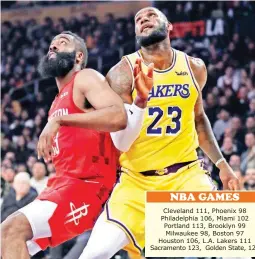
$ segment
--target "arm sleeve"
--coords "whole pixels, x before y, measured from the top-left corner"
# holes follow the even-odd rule
[[[114,144],[116,148],[120,150],[121,152],[125,152],[129,150],[134,141],[139,137],[140,132],[142,128],[144,118],[145,110],[147,109],[142,109],[137,106],[133,103],[132,105],[126,104],[124,104],[127,113],[128,119],[127,127],[123,130],[115,132],[110,133]]]

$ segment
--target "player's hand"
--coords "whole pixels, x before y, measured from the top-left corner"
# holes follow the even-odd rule
[[[219,175],[223,185],[223,190],[230,190],[234,191],[236,190],[240,190],[240,184],[238,178],[235,174],[232,169],[228,164],[227,162],[224,162],[220,163],[218,167],[219,167],[220,171]]]
[[[147,103],[147,100],[150,92],[153,86],[153,73],[154,65],[153,63],[149,64],[147,74],[144,73],[142,69],[142,65],[141,62],[142,62],[141,58],[138,58],[136,61],[135,66],[133,71],[134,79],[134,85],[137,91],[137,96],[139,100],[139,102]],[[140,107],[143,108],[145,107]]]
[[[50,161],[51,161],[51,157],[53,140],[59,130],[60,124],[57,117],[55,117],[48,121],[48,122],[44,128],[39,138],[39,139],[37,147],[38,159],[43,158],[46,163]]]

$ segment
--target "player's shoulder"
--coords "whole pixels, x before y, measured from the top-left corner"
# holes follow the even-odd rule
[[[112,88],[116,88],[113,86],[121,86],[125,88],[126,89],[131,89],[131,88],[133,81],[133,75],[130,67],[126,58],[122,58],[117,64],[110,69],[106,76],[107,79],[109,83]]]
[[[193,69],[197,70],[201,72],[201,71],[206,70],[206,67],[204,61],[200,58],[189,56],[187,55],[188,60],[192,69],[193,71]]]
[[[81,70],[77,73],[77,74],[76,78],[78,79],[82,78],[83,80],[85,76],[88,79],[96,77],[100,78],[104,78],[104,76],[102,74],[95,70],[90,68],[85,68]]]
[[[131,75],[132,75],[131,72],[127,59],[124,56],[118,63],[111,68],[107,74],[107,77],[112,76],[112,75],[117,73],[120,74],[127,74],[127,73]]]
[[[189,56],[187,54],[188,61],[190,65],[190,67],[194,75],[194,76],[200,87],[200,89],[204,89],[203,88],[206,82],[207,78],[207,71],[206,66],[203,60],[200,58]]]
[[[93,86],[97,84],[97,86],[100,82],[104,82],[105,81],[105,77],[100,73],[97,71],[93,69],[87,68],[80,70],[77,74],[75,78],[74,85],[75,83],[75,88],[83,91],[87,89],[87,90],[91,88]]]
[[[82,83],[83,85],[86,84],[88,85],[89,84],[92,82],[100,80],[104,81],[105,79],[105,78],[102,74],[95,70],[90,68],[85,68],[78,72],[76,76],[75,81],[77,84]]]

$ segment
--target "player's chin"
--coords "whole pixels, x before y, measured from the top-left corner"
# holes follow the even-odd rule
[[[56,56],[52,56],[48,57],[48,60],[55,60],[56,58]]]
[[[141,34],[141,36],[150,36],[153,32],[153,28],[147,28],[149,29],[145,29]]]

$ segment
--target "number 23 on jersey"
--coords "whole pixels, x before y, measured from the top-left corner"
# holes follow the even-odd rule
[[[175,106],[169,106],[166,111],[164,111],[161,107],[157,106],[153,107],[148,107],[148,116],[154,118],[151,124],[148,126],[147,131],[147,135],[150,136],[175,135],[181,130],[181,121],[182,111],[179,107]],[[157,126],[160,122],[164,116],[164,112],[168,112],[167,113],[167,117],[169,117],[169,123],[168,125],[163,127],[161,126]]]

